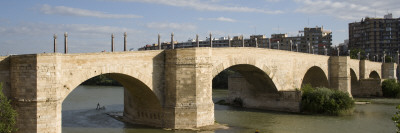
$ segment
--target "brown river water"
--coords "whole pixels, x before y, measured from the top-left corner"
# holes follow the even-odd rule
[[[229,125],[229,129],[223,129],[212,131],[202,131],[205,133],[253,133],[256,129],[263,133],[393,133],[397,130],[391,119],[392,115],[396,112],[395,106],[400,103],[399,99],[373,99],[372,104],[356,105],[354,114],[350,116],[336,116],[308,115],[266,111],[240,108],[221,105],[215,105],[215,116],[216,122]],[[196,133],[201,131],[178,130],[176,131],[166,130],[144,126],[127,124],[116,120],[105,113],[112,112],[123,112],[123,87],[97,86],[79,86],[64,100],[62,108],[62,132],[65,133],[171,133],[175,132],[180,133]],[[215,102],[224,98],[227,94],[227,90],[213,90],[213,101]],[[97,103],[107,108],[104,110],[96,110]]]

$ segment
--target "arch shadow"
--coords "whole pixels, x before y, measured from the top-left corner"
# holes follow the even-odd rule
[[[313,87],[324,87],[328,88],[329,86],[329,82],[324,72],[320,67],[316,66],[311,66],[313,67],[309,68],[303,78],[301,86],[302,87],[307,84],[309,84]]]
[[[128,120],[128,122],[136,124],[140,124],[153,126],[160,127],[162,126],[163,113],[163,109],[160,100],[152,90],[143,82],[136,78],[126,74],[118,73],[108,73],[99,75],[106,75],[107,77],[117,81],[123,86],[124,90],[124,108],[123,113],[124,119]],[[82,79],[81,83],[94,77],[99,76],[97,75],[86,79]],[[62,101],[63,102],[66,98],[73,90],[67,94]],[[78,84],[73,87],[77,88]]]
[[[375,71],[373,71],[369,74],[369,78],[376,79],[380,79],[380,78],[379,74]]]

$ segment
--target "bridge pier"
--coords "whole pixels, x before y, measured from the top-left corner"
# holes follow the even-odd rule
[[[188,49],[166,50],[165,79],[165,94],[164,119],[165,127],[176,129],[184,129],[200,127],[214,124],[214,105],[212,101],[212,79],[211,48],[192,48]]]
[[[344,92],[348,92],[351,96],[351,83],[350,70],[348,66],[348,60],[350,60],[350,58],[346,56],[331,56],[329,60],[329,76],[330,88],[337,90],[343,91]]]
[[[58,89],[58,75],[56,71],[58,68],[56,62],[58,56],[49,56],[27,55],[21,55],[19,56],[11,56],[10,63],[11,94],[10,96],[13,101],[14,106],[18,113],[17,124],[18,132],[61,132],[61,114],[62,102],[59,98],[60,89]]]

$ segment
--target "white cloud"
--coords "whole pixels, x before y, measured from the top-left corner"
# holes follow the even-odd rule
[[[25,24],[21,24],[14,26],[10,26],[0,27],[0,34],[13,36],[18,35],[40,36],[43,35],[51,35],[54,33],[61,33],[66,32],[82,36],[94,37],[99,36],[104,36],[105,34],[118,33],[128,32],[129,33],[137,33],[141,31],[139,31],[123,27],[105,26],[96,25],[82,24],[54,24],[34,23],[23,23]]]
[[[271,2],[279,2],[283,0],[266,0],[264,1]]]
[[[236,20],[231,18],[221,17],[217,17],[219,18],[199,18],[197,19],[202,21],[205,20],[217,21],[228,22],[236,22]]]
[[[253,8],[241,6],[225,6],[221,3],[216,3],[216,1],[211,1],[191,0],[120,0],[118,1],[131,2],[140,2],[158,4],[172,6],[178,7],[182,7],[203,11],[214,11],[233,12],[243,12],[256,13],[275,14],[280,14],[284,11],[276,10],[273,11],[262,9]]]
[[[111,14],[98,11],[87,10],[83,9],[69,7],[61,6],[52,6],[45,4],[46,5],[42,5],[39,9],[39,11],[45,14],[49,14],[53,15],[54,14],[58,15],[75,16],[89,17],[106,18],[141,18],[142,16],[135,15],[131,14]]]
[[[165,29],[182,30],[193,30],[197,29],[197,26],[192,24],[185,23],[179,24],[181,23],[169,23],[155,22],[151,22],[153,23],[148,23],[146,26],[146,27],[154,29]]]
[[[397,0],[385,0],[385,2],[373,0],[354,0],[350,1],[346,0],[293,0],[302,5],[294,11],[297,12],[311,14],[328,15],[333,16],[340,19],[347,20],[359,20],[364,17],[368,16],[373,17],[377,14],[377,17],[383,17],[384,14],[387,14],[387,9],[395,15],[400,13],[400,5]]]

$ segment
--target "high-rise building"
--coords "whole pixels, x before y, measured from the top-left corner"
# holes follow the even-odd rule
[[[328,52],[329,54],[329,49],[331,48],[332,42],[332,32],[327,30],[324,30],[323,27],[318,27],[318,26],[314,28],[307,28],[309,27],[304,28],[304,36],[302,45],[306,45],[310,44],[313,48],[314,52],[317,54],[323,54],[325,53],[325,49],[328,49],[327,53]],[[300,46],[303,47],[307,47],[305,46]]]
[[[395,55],[396,51],[398,51],[400,47],[400,18],[392,18],[392,14],[388,14],[381,18],[371,18],[367,17],[359,22],[349,23],[349,49],[360,49],[364,50],[366,54],[369,54],[370,60],[374,56],[379,57],[378,60],[382,60],[383,54],[385,50],[386,55],[391,57]]]
[[[288,34],[271,34],[271,38],[268,38],[264,35],[251,35],[250,38],[244,38],[244,36],[234,36],[231,38],[225,37],[217,38],[219,39],[213,38],[211,39],[212,41],[213,47],[255,47],[276,49],[285,50],[289,50],[307,53],[323,54],[327,53],[329,55],[329,50],[332,44],[331,42],[332,38],[331,32],[323,29],[323,27],[307,28],[300,32],[304,32],[304,36],[301,35],[288,37]],[[174,48],[181,48],[196,47],[197,45],[195,39],[190,39],[185,42],[174,42]],[[139,50],[155,50],[160,48],[157,44],[150,44],[138,49]],[[199,47],[210,47],[210,42],[210,38],[206,38],[205,42],[204,40],[199,40]],[[170,42],[162,42],[161,45],[161,49],[171,49],[172,47]],[[328,51],[325,51],[326,48]]]

